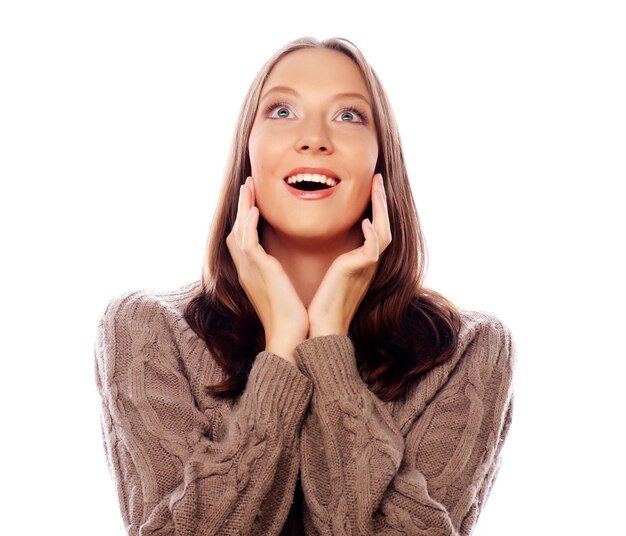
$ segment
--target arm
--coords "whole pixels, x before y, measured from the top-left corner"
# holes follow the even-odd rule
[[[433,369],[411,394],[404,407],[413,409],[394,419],[389,405],[380,401],[360,378],[355,364],[354,347],[347,335],[330,335],[304,341],[296,349],[299,367],[315,384],[310,413],[304,421],[300,436],[302,485],[305,497],[305,522],[319,535],[377,534],[410,535],[469,535],[488,494],[499,463],[500,452],[511,419],[512,391],[511,385],[514,354],[510,333],[494,318],[478,325],[473,340],[463,339],[466,348],[460,359]],[[449,371],[447,379],[442,371]]]
[[[97,386],[102,399],[102,430],[107,459],[116,488],[125,525],[130,535],[174,535],[279,534],[291,504],[299,466],[297,434],[313,391],[310,382],[292,364],[269,352],[260,352],[252,367],[245,391],[232,407],[218,401],[205,412],[200,411],[195,402],[182,360],[179,345],[183,335],[173,332],[150,298],[141,297],[131,300],[114,299],[100,322],[95,350]],[[185,351],[198,351],[190,345]]]

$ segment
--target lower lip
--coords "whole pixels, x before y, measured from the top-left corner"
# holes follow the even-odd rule
[[[283,182],[287,187],[290,193],[295,196],[301,199],[306,200],[317,200],[326,198],[332,195],[337,189],[341,183],[339,182],[334,186],[323,190],[311,191],[303,191],[293,187],[285,181]]]

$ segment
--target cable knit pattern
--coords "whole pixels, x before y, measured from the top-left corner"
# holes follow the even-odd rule
[[[244,393],[235,401],[220,401],[203,393],[204,382],[219,383],[225,376],[202,342],[181,316],[199,281],[172,292],[129,292],[111,301],[100,320],[95,348],[97,385],[102,401],[102,429],[105,452],[127,530],[130,535],[409,535],[469,535],[488,496],[499,468],[501,450],[512,420],[514,347],[509,330],[491,314],[463,310],[459,346],[451,359],[420,377],[403,400],[383,402],[369,390],[357,371],[353,343],[347,335],[328,335],[303,341],[296,348],[297,367],[269,351],[257,354]]]

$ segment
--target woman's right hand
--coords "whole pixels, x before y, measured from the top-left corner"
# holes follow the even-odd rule
[[[227,238],[226,243],[237,270],[239,281],[259,317],[265,331],[266,349],[295,364],[295,348],[299,343],[307,338],[309,327],[308,313],[279,261],[274,257],[267,254],[259,242],[258,231],[259,209],[255,205],[255,194],[253,179],[249,177],[240,189],[237,215],[233,228]]]

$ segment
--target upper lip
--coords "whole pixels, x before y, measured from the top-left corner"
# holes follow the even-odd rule
[[[312,167],[299,167],[291,170],[285,178],[288,178],[298,174],[319,174],[340,181],[339,177],[333,171],[326,168]]]

